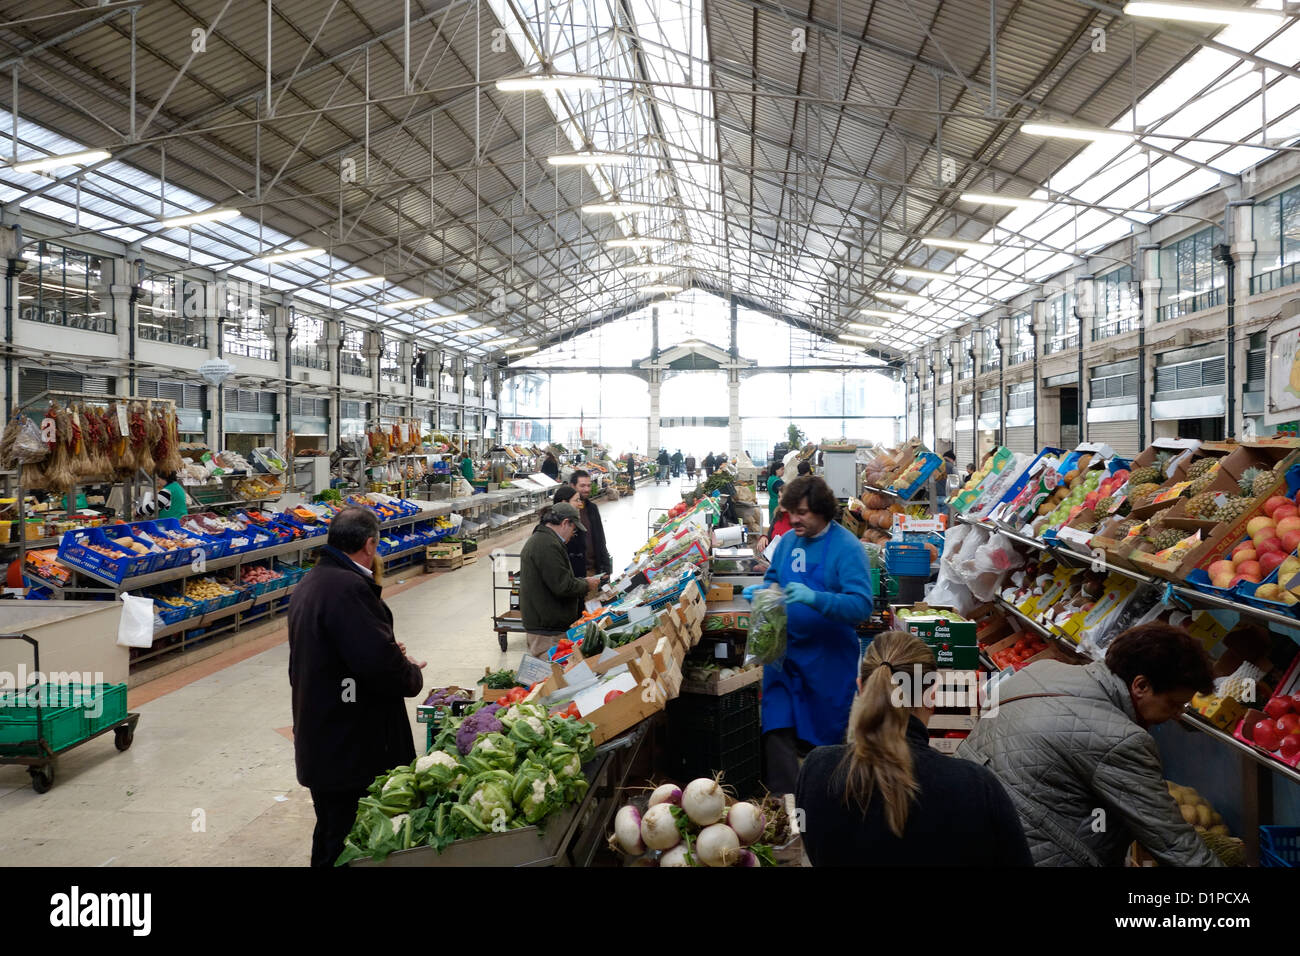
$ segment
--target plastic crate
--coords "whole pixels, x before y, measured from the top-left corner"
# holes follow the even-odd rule
[[[96,545],[123,550],[110,539],[122,534],[110,534],[108,529],[96,527],[80,531],[66,532],[60,540],[58,559],[62,563],[101,575],[116,583],[120,583],[124,578],[147,572],[150,562],[150,556],[129,553],[120,558],[109,557],[91,549],[88,545]]]
[[[923,545],[900,542],[890,542],[885,545],[885,562],[887,571],[894,576],[919,576],[928,577],[930,572],[930,562],[929,551]]]
[[[85,736],[85,721],[81,708],[74,706],[42,706],[39,725],[34,701],[24,692],[10,691],[0,695],[0,755],[27,755],[39,753],[38,738],[43,738],[51,749],[60,750],[73,744]]]
[[[1300,866],[1300,826],[1283,826],[1261,825],[1259,829],[1260,837],[1260,851],[1261,865],[1267,867],[1284,867],[1291,868]]]
[[[684,694],[669,702],[667,708],[670,774],[682,780],[722,773],[724,786],[732,787],[742,797],[756,792],[759,786],[762,762],[760,688],[752,684],[722,696]]]

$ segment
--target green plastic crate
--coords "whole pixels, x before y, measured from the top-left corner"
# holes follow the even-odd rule
[[[126,683],[87,686],[71,683],[44,687],[41,714],[44,738],[52,750],[61,750],[125,719],[126,715]],[[0,694],[0,752],[35,753],[37,735],[35,697],[29,692]],[[98,707],[98,716],[91,716]]]

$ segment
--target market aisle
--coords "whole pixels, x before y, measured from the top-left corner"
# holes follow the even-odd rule
[[[36,795],[23,768],[0,766],[0,858],[13,865],[306,865],[314,819],[310,796],[295,780],[285,642],[139,706],[141,721],[132,749],[119,755],[106,737],[61,757],[53,790]],[[425,687],[474,684],[486,666],[514,666],[523,652],[523,636],[513,636],[506,654],[500,654],[491,625],[491,563],[485,554],[474,566],[432,577],[390,598],[398,635],[415,658],[428,661]],[[642,483],[634,496],[600,507],[615,565],[621,568],[647,537],[647,509],[666,508],[680,500],[681,482],[664,486]],[[517,552],[526,531],[494,541],[489,546]],[[408,701],[419,748],[423,746],[424,726],[414,724],[415,699]]]

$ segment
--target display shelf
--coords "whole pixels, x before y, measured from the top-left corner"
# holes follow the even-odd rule
[[[995,598],[995,603],[1011,614],[1044,639],[1050,639],[1076,656],[1087,657],[1081,651],[1076,643],[1063,633],[1058,633],[1051,625],[1045,625],[1025,614],[1013,605],[1003,599],[999,596]]]
[[[1213,726],[1194,713],[1186,712],[1179,717],[1183,725],[1193,728],[1233,748],[1257,763],[1300,784],[1300,771],[1270,757],[1233,736]]]

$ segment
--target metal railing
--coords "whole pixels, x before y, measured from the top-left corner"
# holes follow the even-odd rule
[[[1225,287],[1221,286],[1196,295],[1183,298],[1160,307],[1157,311],[1157,322],[1163,322],[1218,306],[1223,304],[1225,297]]]
[[[1254,294],[1270,291],[1300,282],[1300,262],[1293,262],[1250,278],[1250,292]]]

